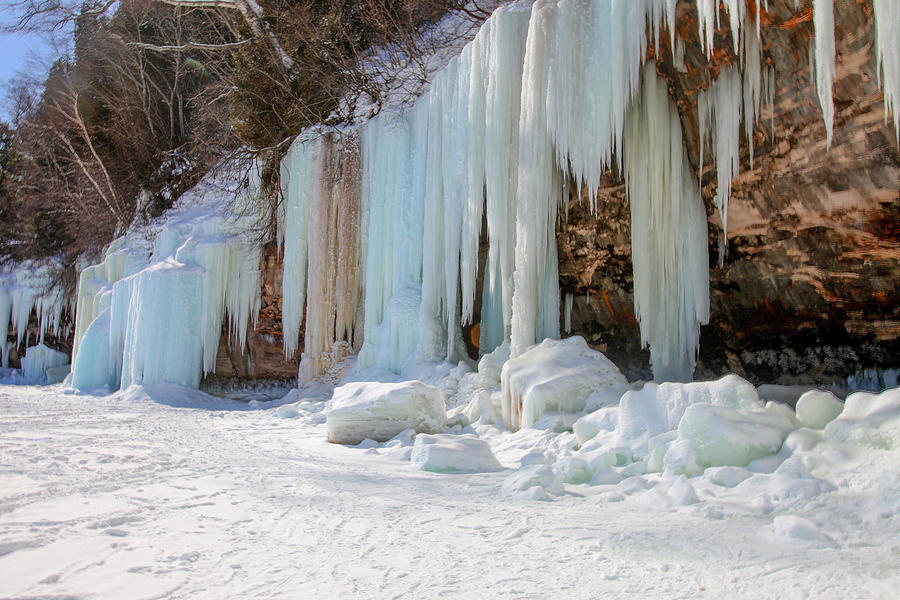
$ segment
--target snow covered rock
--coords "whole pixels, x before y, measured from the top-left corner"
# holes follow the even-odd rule
[[[26,381],[42,384],[48,381],[46,370],[63,366],[69,364],[69,358],[67,354],[56,351],[42,344],[26,348],[26,356],[22,358],[21,363],[23,375]]]
[[[803,394],[796,403],[796,417],[803,426],[813,429],[822,429],[842,412],[844,405],[832,392],[821,390],[811,390]]]
[[[563,340],[547,339],[517,357],[506,362],[501,373],[501,381],[503,396],[503,413],[507,426],[513,430],[523,427],[532,427],[546,412],[579,412],[585,409],[587,399],[598,390],[627,385],[627,381],[615,365],[602,354],[590,348],[582,337],[574,336]]]
[[[418,434],[415,439],[410,459],[412,465],[421,470],[446,473],[451,472],[467,473],[499,471],[503,468],[494,455],[488,443],[471,434],[456,435],[448,434]]]
[[[399,383],[360,382],[346,384],[335,389],[327,416],[328,440],[333,443],[356,444],[367,438],[384,442],[407,429],[413,429],[421,433],[437,433],[446,423],[446,411],[443,393],[437,388],[418,381],[408,381]]]

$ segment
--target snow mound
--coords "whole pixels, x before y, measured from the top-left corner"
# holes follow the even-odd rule
[[[840,399],[831,392],[822,390],[812,390],[804,393],[798,400],[796,407],[796,416],[802,426],[814,429],[824,429],[826,425],[837,417],[842,411],[844,406]]]
[[[517,357],[506,362],[501,372],[501,382],[503,394],[503,416],[509,428],[514,430],[520,427],[532,427],[546,412],[563,412],[576,413],[585,409],[589,397],[600,389],[627,386],[627,380],[613,363],[602,354],[590,348],[582,337],[575,336],[562,340],[547,339]]]
[[[21,360],[22,372],[25,380],[31,382],[41,384],[48,382],[47,369],[55,369],[69,364],[69,358],[67,354],[56,351],[43,344],[27,347],[25,356]]]
[[[446,413],[444,396],[440,389],[415,380],[398,383],[360,382],[346,384],[335,389],[327,416],[328,440],[333,443],[357,444],[367,439],[385,442],[406,429],[413,429],[421,433],[437,433],[446,423]]]
[[[781,515],[774,518],[773,525],[776,539],[784,543],[803,543],[833,545],[833,541],[828,536],[822,532],[818,526],[810,520],[791,515]]]
[[[427,471],[447,473],[451,472],[466,473],[488,472],[497,471],[503,468],[494,455],[488,443],[471,434],[456,435],[450,434],[418,434],[415,439],[410,460],[411,464],[418,469]]]
[[[824,436],[828,442],[855,442],[863,445],[891,449],[900,448],[900,388],[892,388],[879,394],[864,392],[856,392],[847,397],[842,413],[825,427]]]

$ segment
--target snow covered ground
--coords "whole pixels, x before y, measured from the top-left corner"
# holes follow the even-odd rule
[[[327,443],[324,419],[316,417],[317,403],[290,406],[301,418],[277,418],[278,408],[221,399],[171,386],[136,388],[108,397],[70,395],[60,387],[0,386],[0,598],[438,598],[587,598],[591,597],[728,598],[897,598],[900,587],[900,542],[896,514],[867,515],[875,489],[839,487],[791,510],[757,514],[707,502],[668,508],[635,494],[615,503],[583,486],[567,486],[568,493],[549,502],[514,499],[500,491],[511,470],[478,474],[439,474],[413,470],[402,447],[352,448]],[[512,433],[478,431],[490,440],[504,467],[512,467],[503,448],[521,445],[522,436],[547,435],[532,429]]]

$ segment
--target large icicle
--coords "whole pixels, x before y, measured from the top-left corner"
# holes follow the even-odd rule
[[[419,306],[421,301],[423,222],[428,106],[421,101],[414,109],[401,115],[386,113],[364,125],[361,136],[363,172],[362,179],[362,193],[365,210],[364,261],[365,267],[364,342],[357,361],[362,368],[375,366],[398,372],[413,359],[418,340]]]
[[[320,136],[317,147],[314,174],[315,180],[309,207],[308,279],[305,338],[299,373],[300,384],[313,381],[321,377],[351,352],[358,301],[360,296],[359,279],[360,180],[358,143],[355,138],[334,133]]]
[[[898,141],[900,141],[900,43],[898,37],[900,30],[900,3],[896,0],[874,0],[874,8],[877,36],[878,60],[878,72],[884,92],[885,116],[887,122],[889,112],[893,115],[893,121]]]
[[[308,224],[309,201],[312,187],[315,142],[302,137],[293,142],[281,163],[281,180],[283,203],[283,222],[279,223],[279,237],[284,241],[284,262],[282,290],[282,319],[284,352],[287,358],[293,357],[297,349],[305,302],[307,270]]]
[[[732,179],[738,175],[740,167],[740,130],[742,106],[742,85],[740,72],[734,64],[721,71],[717,80],[705,91],[698,95],[698,106],[701,146],[700,158],[702,166],[704,155],[704,143],[708,137],[712,142],[716,163],[718,184],[715,199],[715,203],[722,221],[723,236],[720,242],[719,260],[722,264],[727,244],[728,201],[731,193]]]
[[[483,354],[490,353],[509,337],[512,315],[513,273],[515,262],[515,216],[518,164],[522,74],[530,10],[520,7],[498,10],[493,15],[488,59],[490,66],[487,72],[487,90],[485,126],[485,174],[486,208],[489,248],[485,274],[480,327],[480,349]]]
[[[832,86],[835,73],[834,13],[833,8],[833,0],[813,0],[813,14],[815,30],[815,48],[816,86],[826,128],[827,148],[830,148],[833,132],[834,108]],[[895,38],[897,34],[895,30],[894,34]]]
[[[685,156],[680,118],[663,81],[656,74],[655,63],[645,65],[641,93],[628,113],[625,148],[625,174],[632,219],[632,249],[635,313],[640,323],[642,343],[649,345],[654,378],[659,381],[691,381],[699,340],[699,325],[709,321],[709,295],[706,215],[700,195],[699,185]]]

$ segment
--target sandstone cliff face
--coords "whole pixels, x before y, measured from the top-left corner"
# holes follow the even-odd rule
[[[874,21],[871,2],[835,1],[836,56],[834,141],[827,151],[825,129],[809,63],[809,48],[814,36],[811,3],[807,0],[795,11],[792,0],[776,0],[762,13],[761,28],[765,60],[776,69],[775,114],[765,108],[754,131],[755,159],[751,169],[747,139],[741,141],[741,173],[734,181],[729,209],[728,253],[721,268],[717,262],[721,223],[712,201],[716,189],[715,166],[707,151],[702,180],[710,231],[711,323],[701,329],[700,359],[695,377],[705,379],[731,370],[757,381],[802,381],[816,382],[837,381],[862,368],[900,366],[900,158],[894,126],[885,124],[883,98],[876,77]],[[611,356],[631,377],[649,377],[648,353],[639,351],[639,330],[634,318],[630,256],[630,215],[622,182],[609,173],[609,183],[600,189],[600,215],[591,216],[573,190],[568,221],[559,228],[561,289],[575,295],[571,329]],[[679,106],[691,165],[699,163],[697,96],[724,66],[737,59],[727,50],[719,50],[708,63],[699,43],[694,2],[679,5],[678,35],[685,43],[685,72],[677,71],[667,48],[658,57],[658,72],[670,81],[670,91]],[[731,48],[729,30],[718,30],[716,48]]]
[[[755,158],[751,168],[748,141],[742,138],[740,175],[734,180],[729,210],[728,252],[721,267],[717,259],[722,227],[712,201],[716,190],[715,162],[707,150],[701,174],[709,223],[711,322],[701,329],[700,355],[695,378],[709,378],[733,371],[757,382],[836,382],[861,369],[900,367],[900,154],[893,126],[885,123],[883,97],[876,78],[874,17],[870,0],[835,0],[836,56],[834,140],[829,151],[809,58],[814,36],[811,1],[771,0],[760,21],[764,59],[776,71],[774,115],[766,105],[754,130]],[[639,327],[633,313],[630,212],[622,179],[610,172],[599,192],[599,214],[591,215],[583,198],[587,190],[571,190],[568,219],[558,228],[561,290],[574,296],[571,333],[583,335],[594,347],[606,353],[631,378],[650,378],[649,353],[640,349]],[[684,68],[677,70],[667,46],[656,56],[658,73],[667,79],[681,114],[689,160],[697,173],[700,154],[697,97],[735,57],[724,11],[711,62],[700,47],[694,1],[682,1],[678,8],[677,35],[685,44]],[[258,328],[250,335],[246,352],[222,342],[217,369],[218,376],[296,378],[299,353],[289,361],[283,357],[280,318],[282,265],[273,245],[264,254],[263,308]],[[747,1],[748,12],[755,14],[755,3]]]
[[[300,350],[295,357],[288,358],[284,357],[281,312],[282,284],[283,267],[281,254],[273,242],[264,247],[262,257],[261,300],[261,309],[257,326],[248,332],[247,347],[242,349],[229,341],[228,330],[224,328],[218,351],[215,378],[297,379]],[[302,342],[303,332],[301,328],[300,337]]]

